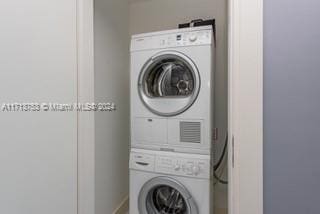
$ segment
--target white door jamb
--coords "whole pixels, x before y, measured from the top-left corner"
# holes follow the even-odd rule
[[[95,158],[94,133],[95,135],[94,126],[94,112],[83,112],[79,111],[78,114],[78,214],[95,214],[95,171]],[[78,56],[78,103],[94,103],[94,27],[93,23],[94,19],[94,0],[77,0],[77,6]]]
[[[263,0],[229,0],[229,128],[230,138],[228,151],[229,151],[229,214],[263,214]]]

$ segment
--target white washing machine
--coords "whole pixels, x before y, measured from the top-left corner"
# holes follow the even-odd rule
[[[213,214],[213,203],[212,193],[213,187],[212,178],[212,173],[209,155],[199,155],[167,152],[136,149],[132,149],[130,157],[130,208],[129,214]]]
[[[213,121],[213,86],[214,50],[213,33],[211,25],[210,26],[198,27],[141,34],[132,36],[131,47],[131,147],[155,150],[170,151],[188,153],[207,154],[211,154],[211,144]]]

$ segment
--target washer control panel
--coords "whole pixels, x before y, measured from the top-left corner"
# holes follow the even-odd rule
[[[130,169],[160,173],[165,174],[182,176],[209,179],[212,173],[212,169],[210,155],[189,154],[160,151],[156,151],[139,149],[132,149],[130,153]]]
[[[202,159],[201,157],[197,158],[192,157],[188,158],[184,157],[166,156],[159,155],[156,157],[155,166],[155,171],[163,173],[168,174],[178,175],[191,177],[208,178],[210,177],[210,160],[208,159]]]

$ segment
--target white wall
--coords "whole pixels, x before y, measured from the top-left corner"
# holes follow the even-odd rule
[[[130,4],[130,33],[132,34],[178,28],[177,27],[179,23],[189,22],[191,20],[200,18],[204,19],[215,18],[217,27],[217,55],[216,59],[215,88],[216,92],[215,99],[215,112],[216,126],[220,129],[219,134],[220,139],[217,145],[217,156],[220,155],[224,137],[227,126],[227,0],[132,0]],[[223,208],[227,207],[227,190],[226,186],[218,185],[215,192],[216,197],[216,206],[219,208]]]
[[[4,103],[43,103],[41,102],[72,103],[77,102],[77,0],[68,1],[62,0],[12,0],[2,2],[0,9],[1,18],[0,23],[1,28],[0,41],[0,107]],[[10,112],[0,111],[0,170],[1,174],[0,183],[0,213],[7,214],[77,214],[77,112],[55,112],[49,111],[29,112]]]
[[[320,44],[319,40],[320,34],[318,23],[320,16],[320,1],[316,0],[301,1],[297,0],[269,0],[264,2],[264,77],[263,81],[264,87],[264,125],[264,149],[263,153],[264,159],[264,214],[277,214],[288,213],[292,214],[309,213],[320,213],[319,199],[320,185],[319,187],[320,173],[319,165],[320,161],[319,127],[320,117],[319,111],[320,107],[320,86],[319,82],[320,76],[319,68]],[[297,26],[303,26],[303,30],[297,30]]]
[[[116,112],[97,112],[95,115],[95,136],[96,140],[95,147],[96,174],[95,183],[95,204],[96,214],[111,214],[121,202],[128,194],[129,132],[129,61],[128,4],[127,0],[95,0],[95,33],[95,102],[114,102],[117,106]]]

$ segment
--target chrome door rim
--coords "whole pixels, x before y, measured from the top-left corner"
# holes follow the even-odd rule
[[[184,112],[191,107],[196,100],[198,96],[200,89],[201,82],[200,79],[200,75],[198,69],[195,64],[190,58],[183,54],[179,52],[175,51],[163,51],[158,53],[149,59],[144,65],[141,70],[138,81],[138,92],[142,102],[146,108],[155,114],[162,116],[175,116]],[[194,88],[193,92],[189,96],[181,98],[176,97],[154,98],[150,97],[145,93],[144,84],[145,79],[147,75],[151,72],[149,69],[152,65],[162,59],[167,59],[172,58],[177,59],[181,61],[187,65],[190,69],[194,79]],[[164,112],[159,109],[159,105],[162,101],[167,103],[172,106],[177,105],[177,109],[173,109],[169,111]]]

